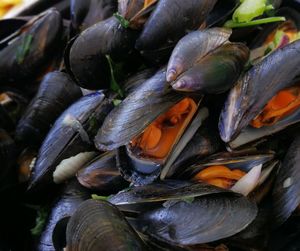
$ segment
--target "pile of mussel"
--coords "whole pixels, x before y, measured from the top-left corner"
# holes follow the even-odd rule
[[[78,251],[173,250],[205,251],[250,250],[300,250],[300,2],[295,0],[265,1],[273,5],[272,15],[285,17],[284,21],[239,28],[225,28],[224,24],[240,4],[240,0],[38,0],[19,7],[0,20],[0,181],[0,250]]]

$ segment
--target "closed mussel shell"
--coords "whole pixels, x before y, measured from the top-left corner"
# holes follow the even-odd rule
[[[96,92],[81,98],[67,109],[57,120],[44,141],[40,149],[31,179],[29,189],[33,189],[35,186],[39,186],[43,187],[49,185],[53,180],[52,175],[56,167],[64,160],[83,152],[87,152],[92,149],[92,141],[95,131],[102,124],[103,120],[112,108],[111,102],[107,99],[106,100],[104,93]]]
[[[138,251],[143,250],[147,250],[147,248],[136,232],[132,228],[128,223],[120,211],[116,207],[109,203],[104,201],[87,200],[87,201],[81,204],[71,218],[67,226],[67,246],[66,250],[69,251],[83,250],[90,251],[96,251],[116,250],[120,251],[124,250],[134,250]]]
[[[187,246],[210,242],[229,237],[243,230],[255,219],[257,212],[256,205],[245,197],[232,194],[221,194],[217,195],[203,196],[194,198],[190,201],[186,201],[182,200],[166,203],[162,206],[141,215],[139,219],[141,230],[145,233],[156,239],[175,245],[180,245]]]
[[[119,60],[122,55],[128,55],[128,53],[133,47],[136,35],[132,30],[123,28],[115,17],[111,17],[101,22],[99,22],[82,32],[70,46],[70,50],[66,54],[65,61],[67,68],[70,73],[81,87],[94,90],[108,88],[110,81],[110,70],[108,61],[106,55],[117,55]]]
[[[71,79],[66,73],[60,72],[50,72],[45,76],[39,88],[38,92],[32,100],[18,123],[16,134],[17,139],[26,143],[27,144],[39,144],[43,140],[50,128],[61,113],[70,105],[82,96],[81,90]]]
[[[75,212],[77,208],[81,203],[89,198],[88,190],[81,186],[75,178],[67,184],[65,186],[60,197],[57,200],[52,207],[51,212],[48,219],[46,227],[41,235],[37,249],[37,250],[42,251],[49,251],[55,250],[56,242],[58,243],[59,239],[63,239],[63,236],[58,236],[53,233],[56,228],[57,223],[63,219],[71,216]],[[54,236],[54,241],[53,243],[52,236]]]
[[[48,61],[54,51],[57,51],[62,45],[62,20],[59,12],[53,9],[47,10],[47,12],[35,19],[31,20],[16,32],[17,37],[0,51],[0,81],[2,85],[9,83],[15,83],[26,80],[31,80],[38,76],[47,66]]]

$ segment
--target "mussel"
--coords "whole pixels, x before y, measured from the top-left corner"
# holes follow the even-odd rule
[[[231,91],[220,116],[219,127],[220,134],[223,141],[229,144],[230,148],[236,148],[258,139],[269,135],[284,129],[289,125],[293,124],[299,121],[298,96],[298,81],[294,80],[300,71],[299,65],[300,61],[298,55],[300,52],[300,41],[296,41],[284,47],[276,50],[253,67],[240,78],[237,84]]]
[[[136,35],[134,31],[121,26],[119,22],[114,16],[101,22],[99,22],[81,33],[70,46],[70,49],[66,56],[65,61],[69,72],[80,86],[85,88],[94,90],[99,89],[104,89],[109,87],[111,77],[109,63],[107,58],[107,54],[113,56],[118,54],[118,58],[129,53],[133,48]]]
[[[2,86],[11,83],[16,83],[20,84],[27,80],[33,80],[47,68],[51,54],[54,51],[58,51],[62,46],[62,31],[63,33],[62,21],[60,13],[53,9],[52,9],[39,16],[34,18],[28,22],[17,31],[5,39],[1,41],[1,46],[5,45],[5,47],[0,50],[0,81]]]
[[[101,125],[104,118],[111,109],[112,107],[111,101],[107,99],[103,93],[99,92],[95,92],[80,99],[68,108],[58,119],[48,134],[41,147],[34,168],[30,183],[29,190],[39,187],[46,187],[53,182],[53,173],[56,167],[61,164],[60,169],[64,166],[63,160],[73,157],[77,161],[81,161],[79,153],[81,154],[85,161],[87,161],[94,156],[91,152],[92,148],[92,141],[96,128]],[[86,158],[85,152],[87,152],[90,157]],[[67,171],[70,172],[69,168]]]
[[[141,51],[157,50],[159,48],[173,45],[190,30],[194,30],[198,29],[206,18],[208,14],[212,9],[217,1],[213,0],[210,1],[206,0],[189,0],[185,2],[178,0],[160,0],[151,14],[144,26],[141,34],[136,42],[136,48]]]
[[[81,90],[71,79],[66,73],[56,71],[47,74],[44,78],[35,97],[34,97],[21,118],[16,129],[16,138],[26,144],[37,144],[41,143],[48,132],[51,126],[62,112],[71,104],[81,97]]]
[[[84,188],[78,183],[76,179],[73,179],[67,184],[65,186],[60,197],[57,200],[52,207],[50,215],[49,215],[46,227],[41,235],[37,249],[37,250],[42,251],[59,250],[61,244],[64,238],[60,235],[62,231],[60,228],[66,227],[64,223],[65,223],[65,219],[69,217],[75,212],[79,205],[90,197],[88,190]]]
[[[95,139],[96,147],[103,150],[110,150],[126,145],[126,147],[120,149],[118,157],[118,164],[122,171],[125,178],[136,183],[145,182],[149,182],[154,179],[159,175],[161,170],[168,160],[175,161],[180,153],[196,132],[208,115],[207,108],[198,109],[201,98],[187,98],[176,93],[170,88],[166,87],[166,73],[163,69],[158,71],[155,75],[131,92],[123,102],[110,113],[104,122]]]
[[[182,181],[171,180],[160,183],[155,183],[141,187],[136,187],[120,193],[110,198],[110,202],[122,207],[127,206],[124,211],[132,206],[141,204],[140,211],[137,222],[139,231],[151,237],[155,241],[160,241],[168,244],[171,251],[175,247],[186,247],[218,240],[228,237],[242,230],[252,222],[256,216],[257,210],[255,204],[244,197],[235,193],[202,183],[193,183]]]
[[[169,61],[167,72],[167,81],[171,82],[172,88],[178,91],[185,91],[192,92],[199,91],[205,93],[217,93],[224,92],[232,87],[238,78],[242,71],[244,66],[248,59],[249,55],[249,50],[244,44],[238,43],[228,43],[228,40],[231,34],[231,31],[225,29],[215,28],[202,31],[196,31],[187,35],[179,41],[174,50]]]
[[[148,250],[146,244],[142,241],[138,235],[128,223],[123,215],[116,207],[109,203],[104,201],[87,200],[87,201],[81,204],[73,215],[68,223],[66,232],[67,242],[66,250],[70,251],[81,250],[92,251],[120,250],[118,251],[133,250],[139,251],[142,250]]]
[[[259,153],[251,151],[240,151],[242,152],[222,153],[214,154],[186,168],[182,173],[178,172],[176,177],[179,177],[207,183],[213,185],[226,189],[231,189],[234,191],[247,195],[265,182],[277,163],[272,161],[274,158],[274,153]]]
[[[117,167],[116,162],[116,151],[110,152],[102,153],[104,154],[98,156],[92,160],[79,170],[76,176],[81,185],[93,191],[98,191],[101,195],[106,194],[111,195],[109,194],[115,193],[123,189],[128,186],[127,182],[123,179]]]

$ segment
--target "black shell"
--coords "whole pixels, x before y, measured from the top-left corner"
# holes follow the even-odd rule
[[[0,80],[1,84],[13,83],[20,82],[24,83],[24,80],[33,79],[46,68],[50,57],[53,55],[53,51],[57,51],[62,45],[62,21],[60,13],[53,9],[51,9],[36,20],[34,18],[17,32],[19,36],[0,51]],[[30,27],[25,28],[26,26]]]
[[[41,83],[38,91],[19,121],[16,130],[16,138],[27,144],[37,144],[41,143],[51,127],[60,114],[70,105],[82,96],[81,90],[71,79],[66,73],[60,72],[51,72],[46,75]]]
[[[147,250],[147,248],[136,232],[132,228],[128,223],[123,215],[116,207],[109,203],[104,201],[87,200],[87,201],[81,204],[70,219],[67,228],[67,250],[72,251],[80,250],[91,251],[104,251],[113,250],[124,251],[131,250],[136,251]]]
[[[99,22],[82,32],[75,40],[72,44],[68,55],[66,55],[65,62],[70,73],[75,79],[80,86],[89,89],[101,89],[108,88],[110,83],[110,70],[106,55],[117,55],[119,60],[122,55],[128,55],[129,52],[133,47],[136,35],[133,30],[123,28],[115,17],[112,17],[101,22]]]
[[[37,249],[37,250],[42,251],[51,251],[55,250],[53,240],[52,241],[53,233],[57,223],[64,218],[72,215],[76,210],[79,205],[90,197],[88,191],[79,184],[77,180],[73,180],[66,184],[60,197],[54,204],[48,219],[46,227],[41,235]]]
[[[115,108],[106,118],[95,139],[96,147],[100,150],[113,150],[123,145],[127,145],[134,137],[138,135],[152,122],[161,114],[168,110],[171,107],[184,98],[169,88],[166,87],[166,72],[164,69],[158,71],[154,76],[139,86],[124,99],[122,103]]]
[[[112,105],[109,100],[105,98],[104,94],[97,92],[83,97],[67,109],[58,119],[48,134],[41,147],[34,168],[30,184],[28,189],[31,190],[39,186],[41,188],[53,183],[53,179],[52,175],[57,165],[63,160],[88,150],[93,147],[92,140],[98,127],[102,124],[103,120],[111,109]]]
[[[254,119],[273,96],[282,89],[291,85],[293,80],[300,72],[300,41],[296,41],[280,49],[275,51],[259,63],[254,66],[243,76],[239,80],[234,88],[230,92],[224,107],[220,116],[219,129],[222,140],[227,143],[235,139],[250,123]]]
[[[94,191],[101,193],[101,195],[106,194],[110,195],[119,191],[123,189],[129,185],[122,177],[116,165],[116,152],[107,152],[98,156],[88,163],[82,169],[77,172],[77,178],[81,185]]]
[[[136,48],[141,51],[148,50],[154,50],[162,47],[168,44],[174,44],[190,30],[194,30],[198,29],[214,6],[217,1],[215,0],[189,0],[185,1],[179,0],[160,0],[151,14],[143,29],[142,33],[136,43]]]

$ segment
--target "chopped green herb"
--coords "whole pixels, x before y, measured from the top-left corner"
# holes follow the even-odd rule
[[[112,101],[115,107],[119,105],[122,101],[123,100],[117,99],[113,99],[113,101]]]
[[[109,196],[99,196],[95,194],[93,194],[91,195],[92,199],[96,200],[107,201],[109,201],[107,200],[111,197]]]
[[[123,92],[121,88],[117,82],[115,78],[114,67],[114,66],[113,62],[110,56],[108,55],[106,55],[106,57],[108,61],[110,69],[111,77],[111,81],[110,86],[111,90],[119,94],[120,97],[124,97]]]
[[[195,198],[193,197],[185,197],[181,199],[183,200],[181,201],[183,201],[189,204],[193,203],[193,202]]]
[[[128,28],[130,23],[130,22],[123,17],[123,16],[118,13],[114,13],[113,16],[116,17],[116,18],[120,23],[123,28]]]
[[[240,28],[245,27],[258,25],[270,23],[275,22],[283,21],[287,20],[283,17],[268,17],[270,18],[266,18],[254,20],[249,22],[239,23],[235,22],[231,20],[229,20],[225,23],[224,27],[231,28]]]
[[[29,35],[25,35],[22,40],[21,44],[17,49],[16,56],[18,64],[21,64],[24,60],[28,53],[29,53],[31,44],[33,40],[33,37],[30,33]]]
[[[48,216],[48,210],[45,208],[39,208],[37,212],[36,223],[35,227],[31,229],[31,234],[35,236],[39,236],[42,232],[46,224]]]

